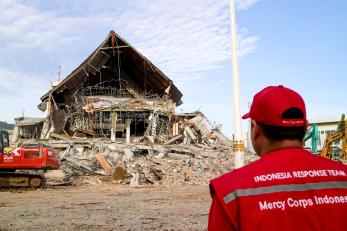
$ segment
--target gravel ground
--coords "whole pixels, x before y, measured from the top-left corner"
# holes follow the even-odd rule
[[[207,185],[189,185],[168,187],[163,186],[140,188],[133,188],[123,185],[113,185],[102,182],[95,185],[65,186],[34,190],[13,190],[0,192],[0,230],[118,230],[206,230],[210,203],[211,202]]]

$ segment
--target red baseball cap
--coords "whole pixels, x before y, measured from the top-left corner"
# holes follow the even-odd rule
[[[242,118],[243,119],[251,118],[258,122],[266,125],[275,126],[289,127],[306,126],[306,112],[304,100],[302,98],[298,93],[292,90],[281,85],[277,86],[270,86],[265,88],[259,92],[254,96],[252,104],[249,113],[245,114]],[[293,119],[283,118],[283,113],[290,108],[295,108],[300,110],[303,114],[303,118],[297,118]]]

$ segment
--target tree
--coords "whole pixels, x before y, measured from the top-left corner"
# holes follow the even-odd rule
[[[0,131],[1,129],[10,130],[14,128],[14,125],[12,124],[8,124],[10,123],[0,121]]]
[[[342,114],[340,121],[338,124],[337,129],[337,131],[341,131],[341,130],[345,129],[345,114]]]

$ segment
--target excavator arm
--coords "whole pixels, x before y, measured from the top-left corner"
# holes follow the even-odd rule
[[[341,126],[340,130],[328,135],[325,141],[325,144],[322,150],[321,156],[329,158],[331,158],[333,157],[331,153],[329,151],[331,150],[331,146],[333,143],[342,139],[342,146],[341,153],[339,156],[339,160],[347,160],[347,120],[345,120],[343,126]]]
[[[305,142],[310,139],[311,139],[311,146],[310,148],[313,153],[316,153],[317,151],[317,144],[320,144],[320,140],[319,135],[318,128],[317,124],[313,124],[307,131],[305,134],[304,139],[303,137],[304,142]]]
[[[347,160],[347,126],[345,126],[344,133],[344,137],[342,143],[342,150],[341,159],[343,160]]]
[[[333,142],[340,140],[344,135],[344,131],[339,131],[328,135],[326,139],[324,147],[323,147],[321,155],[324,157],[332,158],[331,157],[329,154],[329,151]]]

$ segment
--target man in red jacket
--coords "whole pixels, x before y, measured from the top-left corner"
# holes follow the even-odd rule
[[[254,149],[261,158],[257,161],[212,180],[210,184],[210,191],[213,199],[210,210],[208,230],[278,230],[282,231],[291,230],[347,230],[347,166],[337,162],[314,155],[303,148],[303,139],[307,126],[305,105],[301,96],[293,90],[280,86],[271,86],[264,89],[255,95],[249,112],[241,118],[251,118],[251,138]]]

